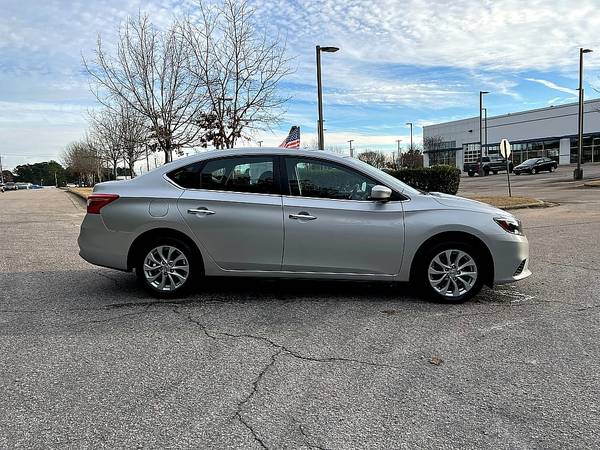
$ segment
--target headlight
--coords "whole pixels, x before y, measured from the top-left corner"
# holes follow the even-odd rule
[[[521,221],[513,218],[494,218],[494,221],[502,228],[507,232],[512,234],[519,235],[524,235]]]

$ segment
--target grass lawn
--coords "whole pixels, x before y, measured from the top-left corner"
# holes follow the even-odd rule
[[[506,196],[469,196],[468,198],[492,205],[499,208],[504,209],[518,208],[534,206],[539,206],[543,205],[543,202],[537,199],[529,197],[514,196],[510,197]]]
[[[88,187],[82,187],[80,188],[69,188],[68,190],[73,193],[85,199],[92,193],[93,189],[94,188]]]

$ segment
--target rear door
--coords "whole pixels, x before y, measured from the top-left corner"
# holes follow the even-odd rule
[[[178,201],[178,207],[182,216],[204,248],[217,265],[226,270],[244,270],[277,271],[281,269],[283,245],[282,199],[279,190],[277,160],[271,156],[258,155],[254,156],[227,157],[214,159],[203,162],[194,167],[190,166],[170,175],[176,184],[185,184],[187,188]]]
[[[401,265],[404,242],[404,222],[402,201],[399,193],[387,203],[369,200],[370,192],[376,181],[351,167],[321,159],[301,157],[285,157],[282,167],[284,182],[283,212],[285,235],[283,270],[294,272],[313,273],[336,273],[392,275],[397,273]]]

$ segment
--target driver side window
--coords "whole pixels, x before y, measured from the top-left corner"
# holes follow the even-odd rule
[[[299,158],[286,158],[286,168],[290,195],[294,196],[323,198],[343,200],[368,200],[372,189],[377,183],[373,180],[358,172],[334,163],[316,160]]]

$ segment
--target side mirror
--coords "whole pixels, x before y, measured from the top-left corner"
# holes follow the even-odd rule
[[[389,188],[385,186],[381,185],[377,185],[372,188],[370,199],[377,201],[385,202],[389,200],[391,196],[392,192],[393,191]]]

